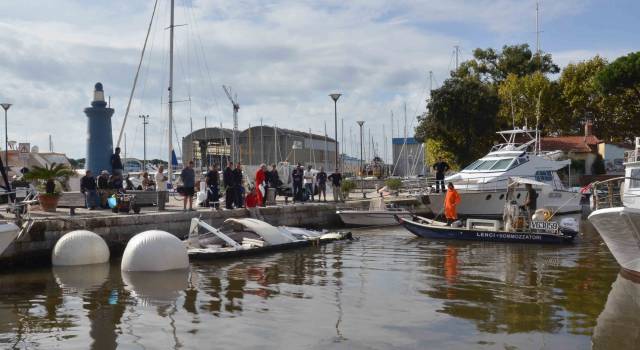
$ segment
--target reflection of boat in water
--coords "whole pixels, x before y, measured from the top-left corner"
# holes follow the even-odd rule
[[[613,284],[605,305],[604,309],[598,317],[592,340],[593,349],[637,349],[640,342],[640,281],[632,280],[627,277],[624,272],[621,272]]]
[[[520,208],[515,200],[516,187],[520,184],[536,185],[544,187],[548,185],[533,180],[517,178],[510,178],[503,211],[503,220],[466,219],[466,227],[462,227],[462,222],[458,221],[449,225],[445,223],[414,215],[411,219],[398,218],[398,220],[407,230],[420,237],[436,239],[447,239],[527,243],[570,243],[578,233],[577,221],[572,218],[564,218],[559,222],[550,220],[553,216],[547,209],[540,209],[530,218],[528,211]]]
[[[446,178],[444,182],[452,182],[460,194],[462,201],[458,208],[458,215],[474,217],[489,217],[493,218],[502,216],[503,204],[507,189],[509,177],[519,177],[532,179],[550,185],[547,189],[536,188],[540,193],[538,200],[538,205],[562,214],[581,212],[580,194],[568,191],[558,176],[557,171],[569,165],[569,160],[558,161],[554,159],[558,152],[539,152],[537,148],[537,133],[533,130],[519,129],[498,132],[504,139],[505,143],[494,146],[487,155],[469,165],[461,171]],[[441,213],[443,208],[444,193],[430,193],[429,197],[431,209],[435,214]],[[516,143],[521,138],[529,138],[526,143]],[[519,198],[525,192],[521,192],[515,195]]]
[[[636,137],[635,149],[625,154],[625,177],[592,184],[593,200],[596,210],[589,215],[588,219],[600,234],[618,263],[627,272],[640,276],[640,137]],[[623,185],[619,185],[623,179]]]
[[[375,198],[370,201],[368,210],[341,209],[336,211],[336,212],[340,217],[344,224],[352,226],[374,226],[397,225],[398,223],[395,218],[395,216],[402,218],[410,218],[413,214],[405,209],[395,207],[388,205],[386,205],[383,198]]]
[[[339,240],[352,239],[351,232],[335,232],[329,233],[284,226],[276,227],[260,220],[247,218],[243,219],[226,219],[220,228],[214,228],[197,218],[193,218],[191,223],[189,238],[185,241],[190,259],[200,259],[204,260],[242,256],[306,246],[317,244],[322,244]],[[199,234],[200,227],[207,231],[203,234]]]

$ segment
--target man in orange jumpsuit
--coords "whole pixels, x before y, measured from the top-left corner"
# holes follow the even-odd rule
[[[447,187],[448,187],[445,198],[444,209],[445,216],[447,221],[450,225],[453,221],[457,220],[457,216],[456,207],[461,201],[460,197],[458,193],[455,189],[453,183],[449,182]]]
[[[265,188],[266,173],[265,172],[266,168],[266,164],[261,164],[259,168],[256,173],[255,180],[255,186],[257,198],[256,197],[257,203],[257,205],[262,206],[263,204],[265,193],[263,192]]]

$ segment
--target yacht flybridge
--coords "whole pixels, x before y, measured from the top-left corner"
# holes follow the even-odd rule
[[[510,177],[527,178],[550,185],[549,190],[533,186],[538,192],[538,206],[548,208],[559,214],[577,213],[581,211],[580,196],[566,188],[559,177],[557,171],[569,165],[571,160],[556,160],[561,155],[561,151],[545,152],[540,151],[539,131],[525,128],[521,129],[516,129],[498,132],[505,142],[495,145],[486,156],[477,160],[459,172],[446,178],[445,183],[452,182],[461,196],[461,202],[457,208],[458,214],[465,216],[484,217],[501,217],[507,189],[507,182]],[[444,193],[431,193],[429,197],[432,211],[437,215],[442,213]],[[518,200],[524,201],[524,190],[516,195]]]

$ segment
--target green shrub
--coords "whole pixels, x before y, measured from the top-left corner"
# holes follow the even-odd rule
[[[402,187],[402,183],[401,179],[393,178],[389,178],[385,180],[385,186],[391,191],[397,191]]]

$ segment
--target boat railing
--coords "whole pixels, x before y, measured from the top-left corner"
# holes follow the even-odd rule
[[[623,206],[622,202],[623,198],[623,185],[625,180],[631,178],[617,177],[601,181],[594,182],[591,184],[592,200],[592,207],[594,210],[617,207]]]
[[[451,181],[457,189],[465,190],[467,192],[480,192],[505,190],[507,186],[510,177],[478,177],[468,179]],[[542,182],[549,183],[554,190],[566,190],[567,187],[560,181],[558,181],[555,177],[550,180],[546,180],[534,175],[535,176],[517,176],[520,178],[530,179]]]

